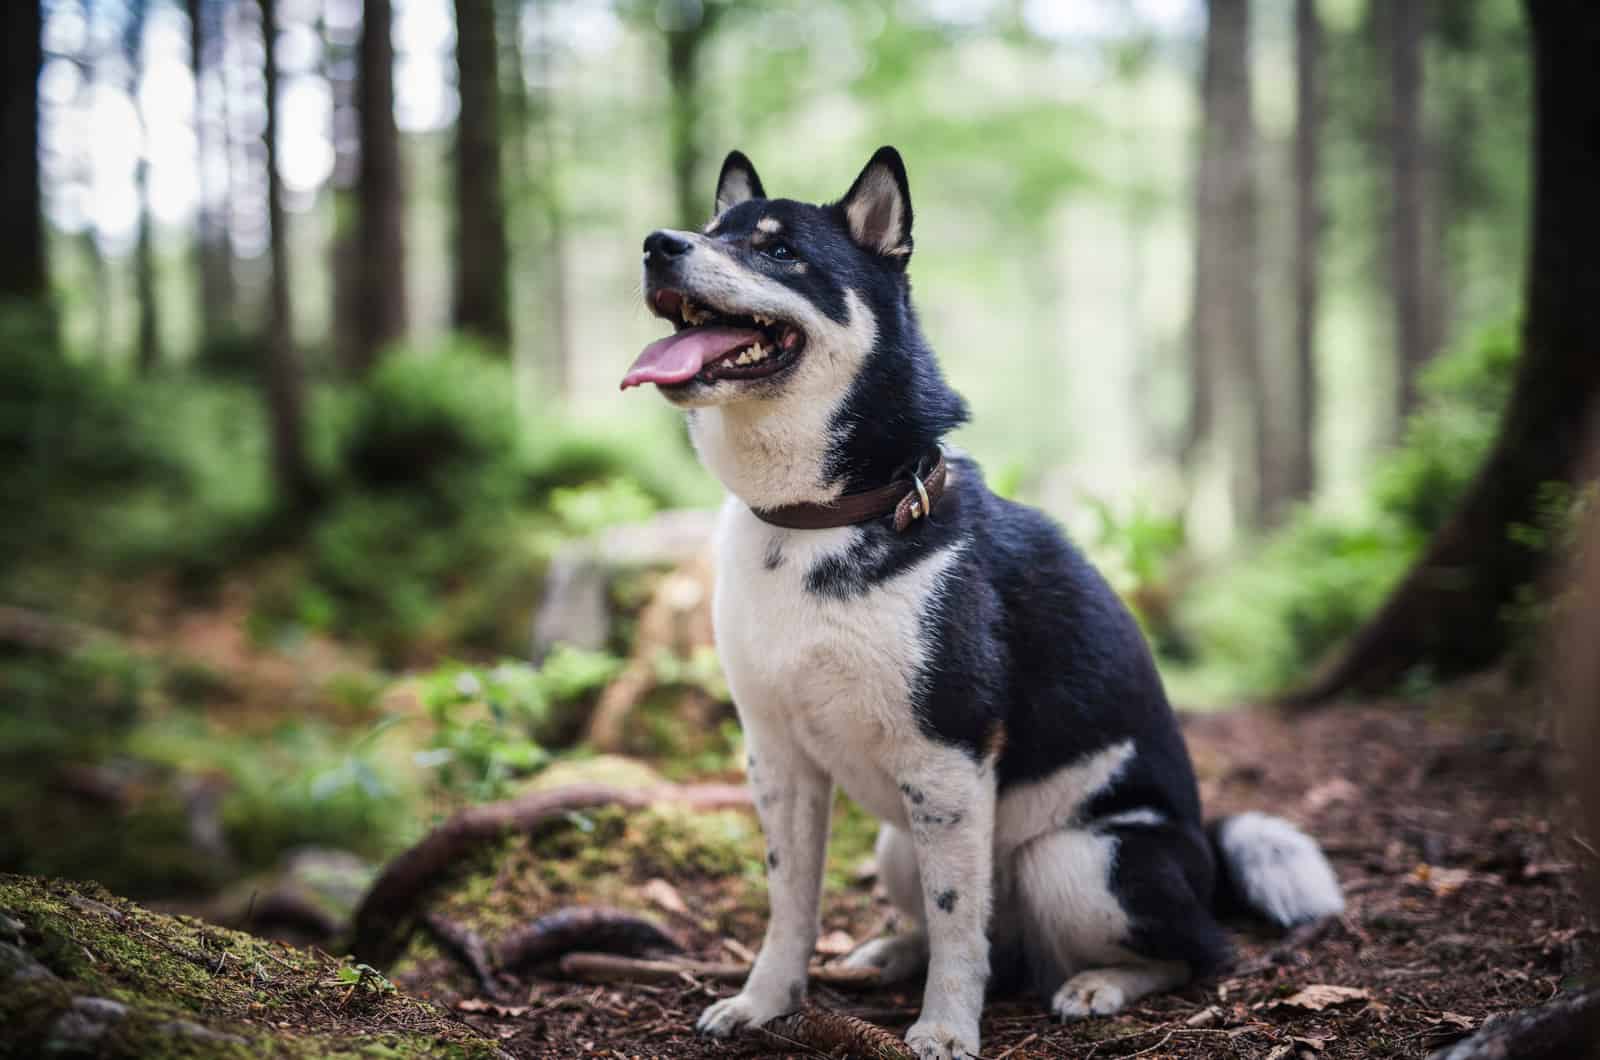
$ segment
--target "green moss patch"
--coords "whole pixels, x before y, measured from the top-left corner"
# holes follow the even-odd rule
[[[166,917],[115,897],[96,885],[0,875],[0,1024],[9,1029],[0,1045],[0,1057],[31,1057],[45,1054],[151,1058],[176,1057],[493,1057],[497,1048],[427,1004],[405,995],[381,977],[319,952],[300,950],[185,918]]]

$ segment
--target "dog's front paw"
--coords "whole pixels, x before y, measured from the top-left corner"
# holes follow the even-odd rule
[[[1056,992],[1051,1003],[1052,1012],[1062,1021],[1080,1020],[1093,1016],[1107,1016],[1116,1014],[1125,1007],[1127,1000],[1123,986],[1115,977],[1107,976],[1095,971],[1088,971],[1072,977]]]
[[[732,997],[721,1000],[705,1009],[696,1024],[696,1028],[701,1034],[719,1038],[726,1037],[747,1026],[759,1026],[791,1010],[784,1003],[765,998],[746,990]]]
[[[968,1026],[959,1026],[950,1022],[921,1019],[908,1030],[905,1040],[919,1060],[966,1060],[979,1056],[979,1030],[975,1022]]]

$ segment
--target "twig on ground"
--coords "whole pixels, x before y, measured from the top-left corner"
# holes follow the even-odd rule
[[[1030,1034],[1019,1042],[1011,1046],[996,1056],[994,1060],[1005,1060],[1039,1038],[1039,1034],[1036,1032]]]
[[[841,1013],[809,1007],[792,1014],[774,1019],[761,1028],[761,1032],[791,1045],[799,1045],[830,1055],[842,1049],[845,1055],[873,1060],[914,1060],[913,1054],[900,1038],[880,1027]]]
[[[749,975],[750,965],[738,962],[711,962],[682,959],[644,959],[600,953],[567,953],[559,962],[559,974],[564,978],[596,983],[641,982],[649,983],[674,981],[686,974],[696,979],[730,983],[740,983]],[[832,965],[819,965],[808,970],[812,981],[832,986],[869,988],[880,984],[880,973],[874,969],[845,968]]]
[[[508,970],[522,966],[554,961],[573,951],[581,951],[640,956],[655,952],[681,953],[685,948],[682,941],[652,921],[638,915],[613,908],[578,906],[562,909],[538,918],[501,940],[494,948],[495,966]]]
[[[350,949],[358,961],[383,968],[399,956],[415,927],[417,911],[451,868],[475,847],[508,834],[523,831],[575,811],[613,805],[639,809],[663,802],[681,802],[705,809],[749,805],[750,795],[744,786],[723,784],[665,785],[648,789],[627,789],[601,784],[582,784],[529,794],[520,798],[463,809],[430,832],[420,842],[390,861],[365,895],[353,917]]]

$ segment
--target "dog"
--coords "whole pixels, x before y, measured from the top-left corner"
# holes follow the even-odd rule
[[[716,534],[715,639],[748,748],[748,774],[766,843],[771,912],[764,941],[742,991],[705,1009],[697,1029],[720,1037],[800,1008],[815,940],[832,794],[836,784],[881,822],[875,851],[880,878],[910,931],[866,942],[843,960],[895,982],[927,971],[923,1007],[905,1039],[919,1057],[942,1060],[979,1054],[981,1009],[991,977],[1033,985],[1063,1021],[1104,1015],[1218,969],[1230,956],[1218,911],[1237,905],[1286,927],[1339,913],[1344,905],[1336,875],[1315,842],[1284,819],[1248,812],[1204,827],[1192,765],[1142,633],[1115,593],[1045,515],[992,494],[975,463],[941,444],[969,416],[920,331],[908,281],[913,216],[905,165],[893,147],[876,152],[840,201],[822,206],[768,197],[750,160],[735,150],[720,169],[713,219],[700,231],[655,230],[644,242],[643,289],[649,311],[673,323],[675,333],[646,347],[625,375],[623,389],[648,383],[685,413],[695,450],[728,491]]]

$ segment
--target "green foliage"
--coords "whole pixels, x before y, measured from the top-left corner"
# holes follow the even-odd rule
[[[435,728],[429,749],[418,754],[419,763],[434,768],[436,781],[446,789],[479,801],[503,796],[512,781],[529,775],[550,761],[550,756],[537,739],[559,708],[593,696],[617,673],[621,663],[612,656],[560,646],[538,668],[510,659],[492,667],[471,667],[453,663],[439,667],[422,680],[421,697]]]
[[[1098,528],[1095,544],[1096,550],[1110,559],[1108,575],[1121,591],[1127,592],[1158,585],[1167,579],[1170,566],[1185,546],[1185,529],[1180,515],[1164,515],[1153,512],[1145,501],[1136,501],[1125,514],[1119,514],[1110,503],[1097,498],[1089,498],[1087,502],[1096,515]]]
[[[1489,448],[1511,389],[1519,352],[1516,334],[1508,324],[1486,330],[1473,341],[1430,364],[1421,381],[1425,404],[1407,423],[1405,443],[1383,461],[1374,474],[1373,500],[1381,514],[1397,521],[1404,528],[1426,536],[1443,524]]]
[[[1227,694],[1277,691],[1301,679],[1374,612],[1458,500],[1493,442],[1501,411],[1510,394],[1518,353],[1512,329],[1496,327],[1437,360],[1422,378],[1423,406],[1408,422],[1405,442],[1378,464],[1369,503],[1335,517],[1309,509],[1300,510],[1245,561],[1227,565],[1193,587],[1181,604],[1180,623],[1198,645],[1202,665],[1224,670]],[[1180,688],[1195,675],[1176,675]]]

